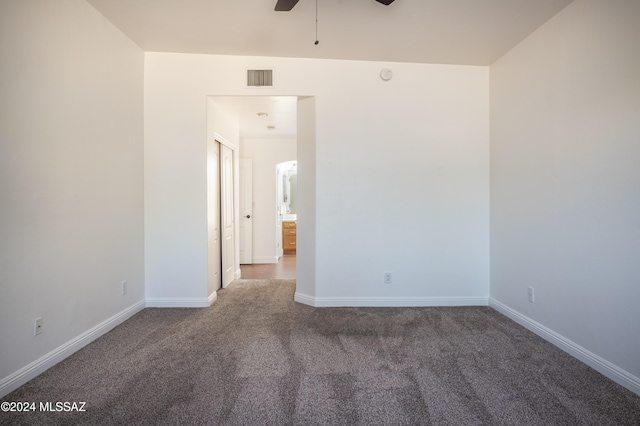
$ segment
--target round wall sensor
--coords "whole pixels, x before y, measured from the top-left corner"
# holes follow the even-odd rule
[[[381,70],[380,75],[381,79],[385,81],[387,81],[391,79],[393,74],[391,70],[387,68],[385,68]]]

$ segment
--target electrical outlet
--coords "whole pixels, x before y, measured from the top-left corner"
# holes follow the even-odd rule
[[[43,325],[43,321],[41,317],[37,318],[36,318],[34,322],[34,335],[38,335],[42,333]]]
[[[127,293],[127,281],[125,280],[124,279],[121,283],[121,294],[124,295]]]
[[[532,287],[528,287],[527,293],[528,301],[532,303],[534,303],[534,288]]]
[[[391,272],[385,272],[384,275],[384,283],[387,284],[391,284],[392,282],[392,276]]]

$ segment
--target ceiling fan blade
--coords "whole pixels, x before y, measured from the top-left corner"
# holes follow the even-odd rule
[[[290,11],[297,4],[299,0],[277,0],[276,6],[275,7],[275,11]]]
[[[382,4],[387,6],[391,4],[394,0],[375,0]]]

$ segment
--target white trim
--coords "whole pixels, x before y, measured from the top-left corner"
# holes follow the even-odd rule
[[[256,256],[252,257],[252,263],[255,264],[271,264],[278,263],[278,257],[276,256]]]
[[[205,308],[210,306],[210,296],[206,298],[164,298],[146,299],[146,307],[149,308]]]
[[[214,131],[214,141],[216,141],[226,146],[232,150],[232,151],[236,149],[236,145],[218,133]]]
[[[315,306],[315,298],[313,297],[296,291],[294,295],[294,301],[300,303],[311,306]]]
[[[488,297],[314,297],[296,292],[294,296],[294,301],[316,307],[427,307],[450,306],[488,306]]]
[[[209,294],[208,301],[208,306],[211,306],[217,299],[217,291],[214,291],[210,296]]]
[[[617,383],[640,396],[640,378],[635,376],[559,334],[493,298],[489,298],[489,306],[561,349]]]
[[[239,268],[237,270],[236,268],[235,274],[235,278],[233,279],[240,279],[241,277],[241,269]]]
[[[34,378],[95,340],[114,328],[145,308],[145,301],[142,300],[111,317],[74,338],[17,371],[10,375],[0,380],[0,398],[6,395]]]

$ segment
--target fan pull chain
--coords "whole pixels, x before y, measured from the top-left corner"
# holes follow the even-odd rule
[[[317,45],[319,44],[318,35],[318,0],[316,0],[316,8],[315,12],[316,16],[315,23],[316,35],[316,39],[314,44]]]

